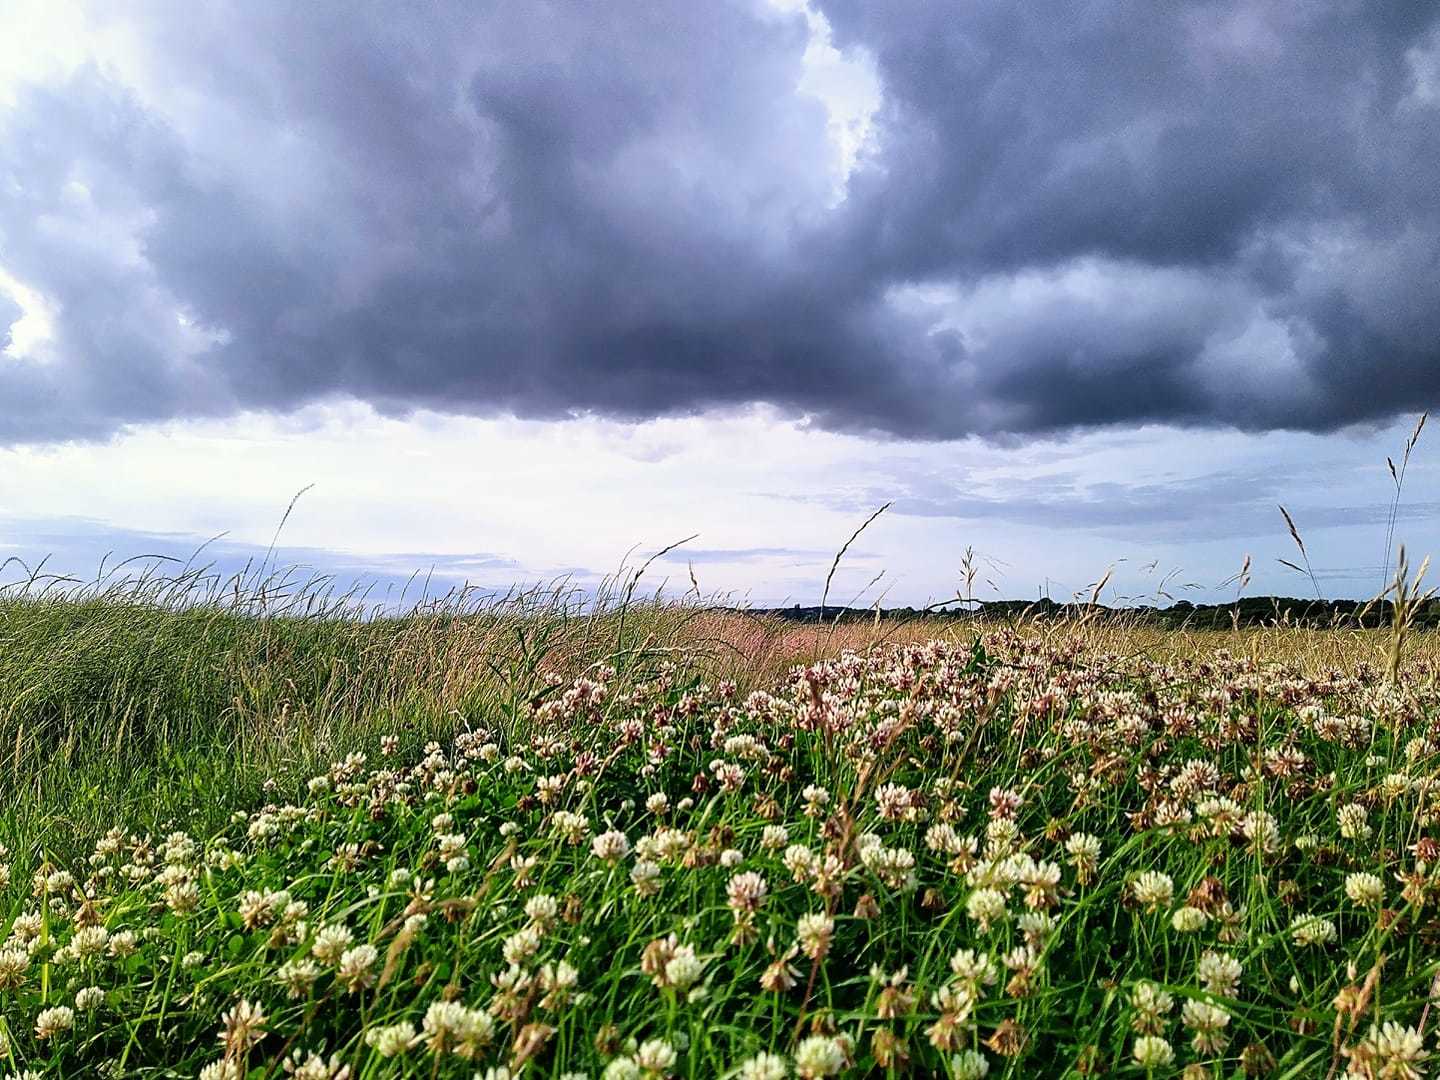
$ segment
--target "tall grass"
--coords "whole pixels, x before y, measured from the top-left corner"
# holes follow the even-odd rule
[[[678,602],[639,592],[640,572],[630,570],[584,592],[565,580],[500,594],[465,588],[415,602],[402,612],[293,569],[252,569],[224,580],[187,566],[167,575],[149,567],[142,574],[102,575],[87,583],[32,574],[0,594],[0,764],[9,780],[0,791],[0,844],[26,846],[42,835],[72,837],[77,848],[117,821],[152,830],[180,820],[201,831],[235,806],[255,802],[266,783],[287,784],[387,732],[412,748],[470,726],[516,725],[558,686],[598,661],[616,668],[615,688],[625,693],[669,664],[687,667],[711,682],[734,681],[742,692],[779,685],[790,666],[884,643],[970,635],[969,622],[878,618],[807,626],[688,598]],[[1223,643],[1313,670],[1365,660],[1385,665],[1393,642],[1389,634],[1268,629],[1177,633],[1143,625],[1122,613],[1091,610],[1081,625],[1014,618],[1010,625],[1028,635],[1076,635],[1122,654],[1200,655]],[[1432,651],[1423,637],[1411,646],[1421,659]]]
[[[807,626],[739,610],[694,589],[679,601],[640,591],[649,567],[683,540],[585,590],[566,579],[498,593],[465,585],[432,596],[431,582],[415,575],[398,593],[272,562],[274,548],[231,574],[217,570],[202,545],[187,561],[151,555],[102,566],[91,580],[58,574],[11,559],[0,565],[0,634],[0,766],[9,780],[0,790],[0,843],[22,846],[45,834],[87,844],[103,823],[155,829],[177,820],[202,830],[232,807],[257,801],[265,784],[284,785],[389,732],[410,749],[472,726],[519,725],[548,695],[597,662],[616,669],[612,687],[626,694],[668,666],[681,666],[712,682],[733,681],[742,692],[776,686],[791,666],[881,644],[972,635],[970,621],[927,616],[952,604],[973,609],[977,556],[966,549],[963,592],[906,622],[884,616],[877,600],[873,620],[826,619],[831,583],[848,548],[889,506],[871,514],[838,550],[825,581],[818,624]],[[1387,631],[1303,630],[1277,608],[1273,627],[1242,628],[1238,610],[1250,569],[1249,556],[1237,578],[1234,617],[1229,631],[1164,630],[1098,604],[1108,572],[1069,621],[1040,620],[1021,610],[1002,620],[1021,634],[1074,639],[1123,655],[1182,658],[1206,655],[1218,645],[1312,671],[1372,662],[1395,678],[1405,648],[1423,664],[1433,652],[1427,635],[1414,636],[1430,597],[1400,577],[1371,607]],[[1388,552],[1407,466],[1426,418],[1420,417],[1392,474],[1395,486],[1386,539]],[[1308,577],[1318,598],[1321,591],[1299,529],[1283,505],[1279,510],[1304,565],[1279,561]]]
[[[116,815],[151,826],[176,813],[200,813],[256,791],[265,780],[303,775],[383,729],[417,745],[476,721],[513,720],[564,680],[598,659],[612,663],[622,681],[644,679],[675,648],[703,649],[699,634],[686,630],[700,610],[634,595],[634,583],[611,581],[586,594],[563,581],[499,595],[466,589],[417,603],[401,614],[386,613],[357,593],[327,594],[325,582],[282,571],[215,582],[187,569],[171,577],[153,572],[80,584],[32,575],[0,596],[0,761],[11,780],[0,794],[0,835],[14,842],[59,824],[86,834],[86,818]]]

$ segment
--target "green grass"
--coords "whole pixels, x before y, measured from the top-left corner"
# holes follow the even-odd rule
[[[0,713],[18,777],[3,810],[10,883],[0,896],[0,1008],[10,1070],[48,1075],[390,1077],[536,1075],[687,1076],[897,1073],[1008,1076],[1413,1076],[1435,1039],[1426,1001],[1440,969],[1436,692],[1427,639],[1389,683],[1381,644],[1361,635],[1164,635],[1086,625],[957,632],[949,642],[920,643],[920,628],[866,630],[901,642],[841,655],[857,639],[624,600],[586,613],[551,598],[394,620],[280,617],[116,602],[13,601],[0,608]],[[787,674],[787,659],[836,655]]]
[[[459,593],[399,617],[380,617],[340,598],[310,597],[261,612],[260,591],[212,591],[200,603],[172,580],[159,587],[154,580],[97,590],[73,590],[44,597],[0,594],[0,761],[9,781],[0,792],[0,840],[12,848],[30,847],[42,837],[84,848],[113,823],[155,830],[173,822],[203,830],[222,820],[231,806],[254,803],[264,782],[307,776],[384,729],[412,748],[479,722],[514,721],[553,678],[566,678],[596,659],[606,659],[630,680],[681,644],[692,655],[707,652],[692,630],[696,610],[652,601],[637,602],[613,582],[585,603],[564,584],[501,596]]]

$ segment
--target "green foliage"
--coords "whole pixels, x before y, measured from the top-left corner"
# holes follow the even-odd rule
[[[453,682],[432,628],[403,623],[311,628],[169,613],[149,625],[168,645],[130,663],[143,634],[127,627],[91,674],[44,684],[56,733],[93,693],[110,725],[134,722],[149,739],[73,748],[73,768],[33,772],[56,784],[12,799],[8,887],[0,891],[0,1001],[11,1070],[61,1076],[497,1077],[510,1073],[693,1077],[891,1073],[1010,1076],[1421,1076],[1433,1041],[1425,1013],[1438,974],[1440,797],[1434,668],[1415,659],[1391,681],[1369,665],[1320,672],[1211,650],[1170,660],[1094,647],[1105,639],[995,631],[949,643],[907,643],[808,665],[755,694],[719,676],[675,610],[629,611],[624,642],[604,616],[490,624],[483,680]],[[45,633],[75,649],[106,637],[104,615],[57,612]],[[226,702],[215,723],[172,717],[176,701]],[[287,706],[294,727],[245,733]],[[239,658],[198,662],[220,640]],[[183,691],[153,680],[190,671]],[[177,749],[181,738],[229,751]]]
[[[204,829],[223,819],[228,807],[254,801],[263,782],[303,778],[384,728],[414,747],[478,721],[512,723],[554,686],[599,658],[615,663],[627,680],[682,644],[693,651],[695,609],[633,597],[635,574],[583,596],[565,583],[497,596],[464,589],[397,615],[303,589],[281,604],[279,586],[236,581],[196,596],[194,580],[144,578],[110,586],[50,592],[0,590],[0,762],[9,780],[0,790],[0,840],[13,847],[31,846],[42,837],[83,848],[115,822],[154,830],[172,823]]]

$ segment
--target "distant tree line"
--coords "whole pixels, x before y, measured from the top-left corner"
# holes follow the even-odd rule
[[[1029,600],[973,601],[967,606],[920,608],[906,607],[880,608],[877,615],[884,620],[924,620],[949,623],[960,621],[1010,621],[1018,618],[1056,620],[1102,615],[1128,622],[1174,629],[1223,629],[1238,626],[1285,625],[1308,628],[1379,628],[1391,625],[1393,612],[1390,600],[1321,600],[1276,596],[1256,596],[1220,604],[1195,604],[1183,599],[1163,608],[1148,605],[1117,607],[1081,602],[1057,602],[1048,598]],[[875,620],[877,608],[795,606],[748,610],[754,613],[805,623]],[[1416,629],[1440,626],[1440,598],[1419,602],[1410,625]]]

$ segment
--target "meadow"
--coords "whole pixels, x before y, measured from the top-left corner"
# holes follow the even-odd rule
[[[1438,649],[1428,634],[1267,627],[1180,633],[1103,618],[808,625],[634,597],[633,585],[577,607],[563,588],[427,607],[400,618],[351,618],[341,612],[99,591],[0,598],[0,747],[8,780],[0,797],[0,1071],[16,1077],[565,1077],[1102,1076],[1413,1078],[1430,1075],[1440,964]]]

